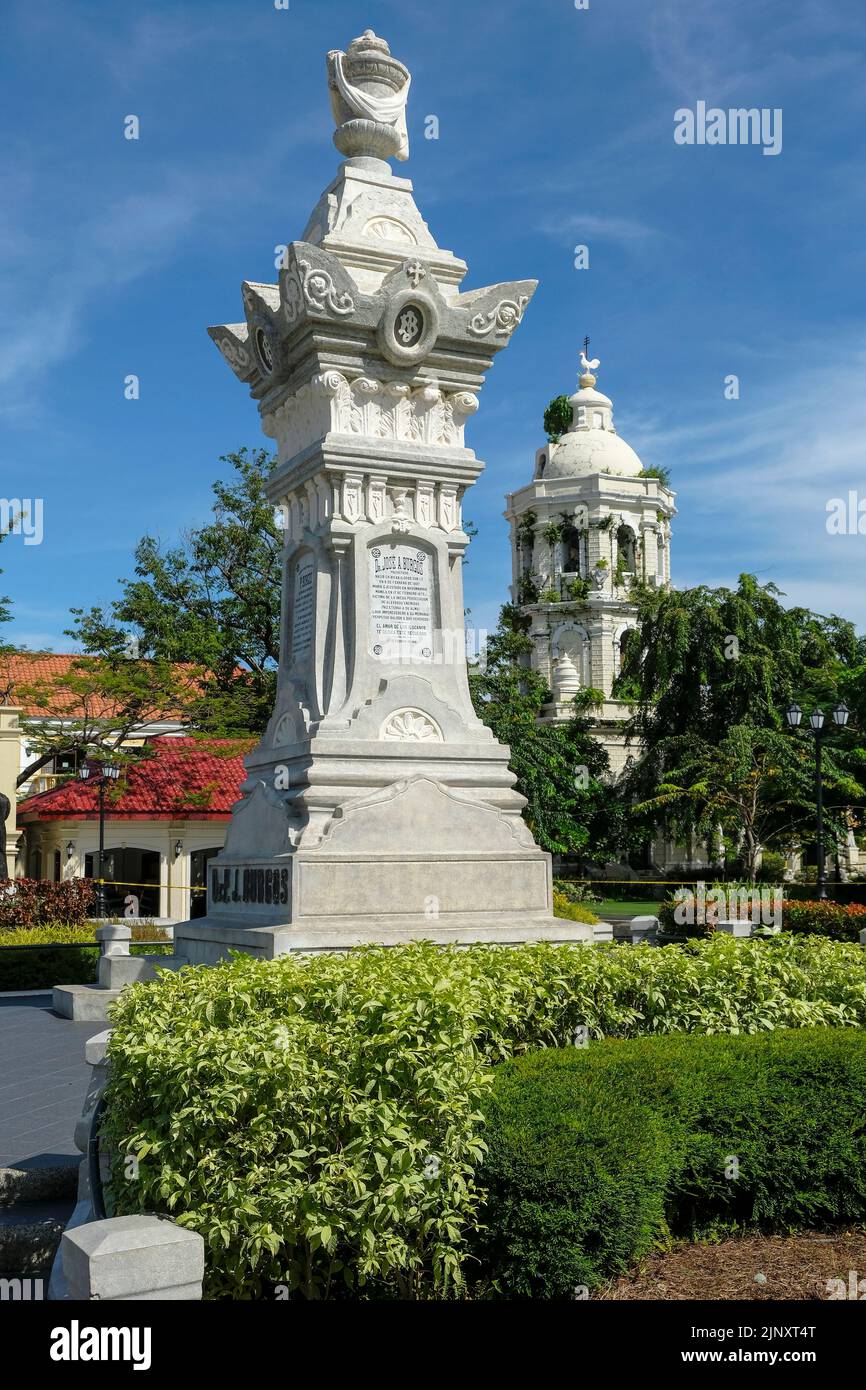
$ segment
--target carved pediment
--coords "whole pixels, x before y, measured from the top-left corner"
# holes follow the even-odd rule
[[[533,839],[519,815],[506,813],[478,801],[428,776],[419,776],[394,783],[384,789],[359,797],[336,808],[322,838],[322,852],[387,853],[390,847],[406,856],[415,845],[419,855],[499,852],[534,847]]]

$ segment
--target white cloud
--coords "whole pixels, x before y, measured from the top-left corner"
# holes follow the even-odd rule
[[[637,219],[620,216],[606,216],[587,213],[568,213],[560,216],[550,217],[539,223],[537,230],[561,240],[565,236],[580,236],[629,245],[649,242],[666,236],[667,234],[652,226]]]
[[[790,360],[767,378],[754,382],[739,401],[723,402],[686,424],[666,431],[657,419],[631,429],[623,411],[617,423],[645,462],[671,466],[680,510],[674,529],[674,580],[679,584],[732,584],[741,571],[751,571],[780,585],[791,601],[822,611],[836,611],[866,629],[866,536],[831,536],[826,529],[828,500],[854,492],[866,499],[866,398],[862,386],[866,365],[866,329],[865,325],[835,344],[790,344]],[[677,412],[688,414],[689,402],[679,399]],[[761,399],[761,405],[749,404],[749,397]]]
[[[3,340],[0,344],[0,415],[31,416],[37,401],[33,382],[45,383],[45,371],[83,347],[106,299],[162,267],[219,218],[222,209],[238,207],[259,181],[263,186],[281,151],[320,138],[319,122],[305,119],[271,134],[252,157],[245,153],[213,162],[201,161],[195,168],[167,165],[143,173],[137,192],[109,199],[70,180],[54,167],[50,196],[44,194],[47,173],[28,182],[21,175],[22,152],[8,153],[0,165],[0,185],[26,187],[31,195],[20,202],[17,217],[0,222],[0,243],[6,263]],[[56,205],[63,207],[62,237],[58,237]],[[281,229],[275,227],[272,239],[277,240]]]

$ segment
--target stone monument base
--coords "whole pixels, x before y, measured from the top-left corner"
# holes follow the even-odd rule
[[[257,855],[254,847],[286,843],[286,808],[260,784],[235,813],[227,847],[209,866],[207,917],[174,926],[175,954],[193,964],[211,964],[237,949],[268,958],[294,951],[342,950],[364,944],[391,944],[424,939],[442,943],[492,942],[511,945],[530,940],[592,941],[592,927],[552,916],[552,860],[534,842],[518,811],[522,800],[508,789],[499,793],[507,809],[476,800],[469,790],[449,788],[430,775],[415,775],[342,802],[327,818],[326,826],[308,845]]]
[[[596,937],[592,926],[558,918],[536,919],[516,916],[510,921],[486,919],[482,912],[473,918],[463,915],[446,923],[433,921],[427,922],[399,918],[371,924],[370,918],[340,921],[308,927],[283,924],[266,927],[209,922],[207,918],[191,921],[178,927],[183,936],[175,943],[183,964],[214,964],[236,950],[268,960],[293,952],[308,954],[329,951],[343,951],[363,945],[395,946],[413,941],[427,940],[442,945],[494,944],[512,946],[534,941],[549,941],[555,943],[592,942]]]
[[[468,944],[479,941],[512,945],[531,940],[593,941],[593,927],[551,916],[550,856],[535,849],[499,854],[485,852],[340,855],[309,851],[266,861],[242,862],[220,857],[208,916],[175,926],[175,953],[192,964],[211,964],[237,949],[269,959],[293,951],[342,950],[364,944],[392,945],[415,940]]]

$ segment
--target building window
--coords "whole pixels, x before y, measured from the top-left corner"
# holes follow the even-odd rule
[[[621,673],[628,643],[630,633],[633,629],[625,629],[620,636],[615,655],[616,657],[616,675]]]
[[[579,575],[581,571],[580,533],[573,525],[565,525],[562,531],[562,545],[563,567],[564,572]]]
[[[53,857],[53,877],[55,882],[60,882],[62,878],[61,855],[60,848],[54,850]]]
[[[617,531],[616,538],[618,555],[622,562],[622,567],[627,571],[633,574],[636,570],[636,539],[634,531],[628,525],[621,525]]]
[[[604,415],[602,411],[596,410],[594,413],[593,423],[595,428],[602,429],[604,428]]]

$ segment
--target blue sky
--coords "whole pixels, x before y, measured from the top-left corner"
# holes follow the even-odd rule
[[[593,0],[581,11],[569,0],[413,3],[409,0],[291,0],[288,12],[265,0],[142,0],[135,4],[5,0],[0,66],[0,311],[0,496],[44,498],[44,542],[37,547],[12,536],[0,548],[0,589],[14,600],[13,639],[36,648],[70,649],[62,634],[70,607],[110,602],[145,531],[168,541],[205,518],[220,454],[261,442],[256,409],[206,335],[205,326],[241,318],[240,280],[273,280],[274,245],[300,237],[309,213],[336,169],[323,56],[372,26],[412,70],[409,178],[437,240],[470,262],[465,289],[512,278],[539,278],[541,286],[511,347],[496,360],[466,439],[488,466],[465,508],[479,529],[465,578],[475,624],[492,627],[510,577],[503,497],[530,477],[546,401],[575,387],[579,343],[588,332],[620,432],[649,464],[670,466],[678,502],[672,561],[677,585],[731,583],[746,568],[776,582],[796,602],[851,617],[866,629],[866,536],[828,536],[826,502],[853,489],[866,498],[866,9],[861,0]],[[752,146],[678,146],[673,139],[675,109],[698,103],[783,109],[783,149],[775,158]],[[141,399],[124,400],[126,374],[141,377]],[[140,140],[122,138],[126,115],[139,115]],[[590,246],[590,269],[574,269],[575,244]],[[423,139],[426,115],[439,116],[440,140]],[[740,400],[724,399],[727,375],[740,377]]]

